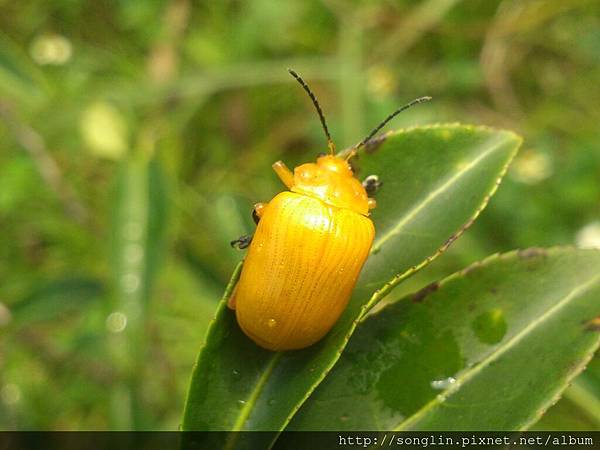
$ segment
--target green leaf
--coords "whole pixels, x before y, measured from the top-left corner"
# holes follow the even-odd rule
[[[10,312],[13,319],[11,323],[11,327],[21,327],[37,322],[54,320],[67,314],[84,312],[93,303],[99,301],[104,293],[104,286],[97,280],[86,277],[70,277],[45,283],[21,301],[12,306]]]
[[[42,94],[46,88],[42,74],[35,65],[21,49],[11,40],[3,34],[0,34],[0,93],[9,97],[18,100],[28,102],[36,99]]]
[[[366,319],[332,372],[316,390],[290,424],[292,430],[355,429],[380,430],[526,430],[553,404],[572,378],[583,369],[600,343],[598,329],[591,321],[600,315],[600,251],[555,248],[550,250],[532,249],[491,257],[382,309]]]
[[[114,205],[112,255],[114,295],[107,321],[109,336],[107,340],[111,357],[120,374],[124,374],[114,388],[112,401],[114,426],[121,429],[142,428],[144,411],[136,394],[143,382],[142,376],[147,357],[147,308],[164,245],[167,209],[166,184],[157,159],[149,160],[146,154],[141,153],[124,158],[117,174]]]
[[[397,134],[388,134],[381,144],[373,144],[366,150],[371,154],[360,158],[360,177],[376,173],[384,184],[377,194],[377,207],[371,214],[376,227],[376,235],[370,257],[363,270],[359,287],[361,291],[370,293],[387,283],[396,284],[428,263],[442,252],[472,224],[495,191],[508,165],[521,142],[520,138],[510,132],[490,130],[486,128],[455,125],[413,128]]]
[[[347,309],[329,334],[320,342],[305,350],[282,353],[274,353],[259,348],[240,331],[233,314],[222,302],[192,376],[182,426],[184,430],[281,430],[335,363],[362,315],[397,283],[425,265],[438,255],[469,226],[488,201],[519,145],[520,139],[512,133],[479,127],[456,125],[438,125],[405,130],[388,134],[369,146],[368,153],[355,162],[360,168],[360,177],[376,173],[384,185],[378,197],[378,206],[373,215],[376,231],[373,253],[367,261]]]
[[[575,379],[564,393],[560,401],[555,405],[534,425],[533,430],[595,430],[600,428],[600,357],[597,353],[584,372]]]
[[[168,190],[166,180],[157,158],[148,161],[144,158],[129,158],[121,163],[117,174],[113,219],[112,266],[117,294],[124,298],[134,299],[133,303],[129,301],[123,301],[130,305],[137,302],[143,307],[150,294],[164,250],[168,211]]]

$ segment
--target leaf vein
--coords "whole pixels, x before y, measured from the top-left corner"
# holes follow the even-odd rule
[[[394,432],[404,430],[421,418],[428,412],[435,407],[441,405],[447,398],[458,390],[467,381],[471,379],[498,358],[516,345],[531,332],[541,324],[573,300],[593,287],[600,279],[600,275],[596,275],[583,284],[576,287],[538,318],[532,321],[518,333],[506,342],[506,344],[500,347],[485,358],[477,365],[466,371],[457,377],[456,383],[444,393],[439,395],[424,406],[409,418],[403,421],[394,428]]]
[[[503,142],[502,138],[494,137],[498,141],[494,145],[490,145],[489,149],[482,153],[455,173],[437,188],[431,192],[420,202],[405,214],[403,218],[389,231],[380,238],[375,240],[374,244],[371,250],[372,254],[378,252],[384,243],[394,236],[400,233],[403,227],[427,206],[438,197],[451,188],[454,184],[478,165],[484,159],[499,148]]]

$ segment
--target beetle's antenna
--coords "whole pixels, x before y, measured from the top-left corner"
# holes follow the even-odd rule
[[[350,149],[349,156],[345,159],[347,160],[353,157],[359,149],[375,136],[375,134],[383,128],[389,121],[402,112],[417,104],[422,103],[428,101],[433,98],[429,96],[425,96],[416,99],[401,107],[392,113],[386,118],[365,138],[357,144]]]
[[[300,84],[307,93],[312,101],[316,109],[318,114],[324,131],[326,135],[328,148],[331,155],[335,154],[335,146],[330,135],[325,119],[324,115],[320,106],[315,96],[303,79],[292,69],[288,69],[288,71]]]

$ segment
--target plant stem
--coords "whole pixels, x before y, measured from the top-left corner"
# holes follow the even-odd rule
[[[115,229],[117,243],[115,256],[117,269],[115,278],[116,292],[115,310],[110,313],[107,320],[107,327],[110,333],[109,341],[111,352],[121,376],[121,381],[114,391],[111,401],[113,416],[113,426],[118,429],[133,429],[138,427],[140,419],[140,409],[137,404],[137,392],[140,388],[146,356],[145,335],[145,300],[144,287],[147,282],[145,275],[147,246],[148,210],[148,163],[146,159],[137,155],[125,161],[121,181],[121,194],[117,204],[117,219]]]

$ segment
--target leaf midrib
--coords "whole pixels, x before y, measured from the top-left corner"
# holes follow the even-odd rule
[[[476,157],[476,161],[471,161],[458,172],[453,175],[433,192],[428,195],[420,204],[415,206],[405,213],[395,228],[400,229],[438,196],[448,189],[459,179],[478,165],[480,161],[502,148],[502,143],[509,143],[514,135],[502,130],[486,129],[499,134],[481,142],[481,146],[491,146]],[[258,379],[257,383],[249,394],[247,402],[235,422],[237,429],[242,429],[251,415],[264,388],[282,358],[274,356],[268,363],[268,367]],[[304,397],[297,402],[296,408],[290,412],[281,425],[281,429],[285,428],[294,414],[314,390],[339,358],[340,352],[338,352],[324,369],[322,375],[312,383],[311,388],[306,392]],[[511,153],[503,169],[499,174],[501,178],[513,155],[516,151],[516,147]],[[346,336],[351,335],[358,322],[358,318],[354,322],[352,327],[347,331]],[[451,125],[444,124],[445,128],[455,128]],[[484,131],[485,127],[473,127]],[[225,302],[228,296],[226,291],[224,298]],[[458,130],[466,126],[457,126]],[[421,128],[438,128],[433,126]],[[423,262],[426,264],[430,257]],[[495,188],[488,194],[495,192]],[[483,206],[488,202],[484,201]],[[186,410],[188,406],[186,402]]]
[[[254,407],[259,396],[262,391],[275,367],[283,355],[283,352],[278,352],[273,354],[268,364],[258,380],[254,388],[250,393],[237,419],[232,428],[232,432],[241,431],[253,408]]]
[[[489,155],[497,151],[505,140],[505,135],[492,136],[486,143],[494,140],[498,141],[490,144],[490,148],[479,155],[467,165],[453,175],[444,183],[431,193],[421,202],[406,213],[392,231],[383,236],[384,238],[395,230],[400,228],[438,196],[448,189],[463,176],[475,167]],[[270,361],[266,370],[260,378],[258,383],[253,390],[242,412],[236,421],[234,428],[235,431],[239,431],[251,413],[256,400],[274,369],[280,358],[275,358]],[[315,382],[307,392],[305,396],[298,404],[298,409],[312,393],[316,387],[338,360],[340,353],[333,359],[321,378]],[[282,424],[281,429],[286,427],[294,413],[291,413]],[[357,319],[347,335],[352,334],[359,320]],[[372,253],[377,241],[371,250]],[[508,163],[503,167],[506,169]],[[369,305],[371,301],[364,305]],[[278,353],[278,355],[283,355],[283,353]],[[373,294],[376,295],[377,291]]]
[[[423,209],[438,197],[445,192],[464,176],[477,166],[481,162],[498,149],[504,141],[504,137],[494,136],[493,139],[498,140],[489,149],[479,155],[465,166],[459,170],[433,191],[428,194],[422,201],[417,204],[405,214],[402,220],[398,221],[394,227],[379,238],[375,240],[371,250],[371,254],[377,253],[383,244],[395,235],[399,234],[400,230]]]
[[[516,345],[533,330],[580,295],[584,293],[597,282],[600,281],[600,275],[596,275],[584,283],[571,290],[567,295],[535,320],[531,322],[518,333],[508,340],[505,345],[500,347],[485,358],[478,364],[467,370],[457,377],[455,384],[445,392],[437,396],[414,414],[404,421],[400,422],[392,431],[402,431],[420,419],[431,410],[439,405],[463,386],[465,382],[470,380],[490,364]]]

